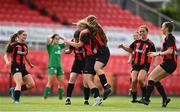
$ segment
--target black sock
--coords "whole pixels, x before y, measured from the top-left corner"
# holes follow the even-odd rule
[[[19,101],[21,92],[20,90],[15,90],[14,95],[15,101]]]
[[[167,98],[167,96],[165,92],[164,88],[161,84],[160,82],[156,82],[155,85],[159,93],[165,101]]]
[[[146,95],[146,86],[142,87],[141,86],[142,95],[142,99],[145,99]]]
[[[148,83],[147,90],[146,99],[145,97],[146,101],[149,101],[149,99],[154,89],[154,81],[153,80],[149,80]]]
[[[99,77],[101,83],[104,89],[106,87],[107,83],[107,78],[106,80],[105,74],[100,74]]]
[[[84,87],[84,98],[85,100],[89,100],[90,92],[90,88],[88,88]]]
[[[95,98],[99,96],[99,92],[98,88],[92,88],[91,91],[92,94],[94,98]]]
[[[137,92],[132,92],[131,90],[131,94],[134,101],[135,100],[137,99]]]
[[[26,85],[22,85],[21,87],[21,91],[23,91],[28,90]]]
[[[73,89],[74,89],[74,84],[68,83],[67,91],[67,95],[65,96],[70,97],[71,97]]]

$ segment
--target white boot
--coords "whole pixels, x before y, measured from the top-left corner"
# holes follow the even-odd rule
[[[93,106],[96,106],[101,104],[102,102],[102,98],[100,98],[99,96],[94,99],[94,103]]]

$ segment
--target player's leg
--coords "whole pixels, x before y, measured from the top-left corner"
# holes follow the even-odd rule
[[[55,73],[54,75],[50,74],[52,75],[48,75],[48,81],[44,90],[44,94],[43,95],[44,99],[48,99],[47,98],[51,91],[51,88],[56,77]]]
[[[58,87],[58,98],[61,100],[63,98],[64,92],[63,88],[64,84],[63,78],[65,78],[63,76],[64,72],[61,67],[57,69],[57,73]]]
[[[142,95],[142,99],[145,99],[146,95],[146,81],[147,71],[143,69],[142,68],[139,72],[138,77],[138,82],[141,88]]]
[[[21,91],[24,91],[35,87],[35,83],[31,75],[32,74],[28,74],[23,77],[23,81],[25,84],[21,86]]]
[[[88,87],[89,87],[92,94],[95,100],[93,105],[96,106],[96,105],[100,105],[102,103],[102,99],[100,97],[99,91],[95,84],[94,85],[93,77],[95,77],[91,74],[84,74],[84,79],[86,84],[87,82]]]
[[[131,74],[132,81],[131,86],[131,91],[132,101],[130,102],[135,103],[137,102],[137,83],[138,71],[132,71]]]
[[[21,92],[21,85],[23,81],[22,78],[22,73],[20,72],[18,72],[14,74],[13,77],[14,80],[16,84],[16,86],[13,93],[11,93],[13,97],[15,103],[19,103]]]
[[[103,100],[104,100],[109,96],[111,92],[111,88],[110,84],[108,84],[105,74],[104,70],[103,69],[106,65],[109,59],[110,55],[109,49],[107,48],[103,48],[102,53],[99,53],[96,58],[95,64],[94,65],[94,69],[98,75],[102,86],[104,89]]]
[[[72,104],[71,103],[71,100],[70,100],[74,87],[74,85],[77,79],[78,75],[77,73],[73,72],[72,73],[71,71],[70,76],[67,88],[66,93],[66,100],[65,104],[68,105]]]
[[[83,79],[83,83],[84,91],[83,89],[84,93],[84,103],[85,105],[89,105],[89,100],[88,102],[90,95],[90,89],[87,84],[86,84],[84,80]]]
[[[167,76],[168,73],[167,73],[162,69],[160,65],[158,65],[150,74],[148,78],[148,81],[147,92],[145,100],[144,99],[143,104],[148,105],[150,101],[150,97],[154,89],[155,82],[156,82],[160,81],[158,80],[161,79]]]
[[[159,81],[155,83],[156,88],[161,96],[162,96],[162,107],[166,107],[169,102],[170,102],[170,98],[168,98],[165,91],[163,85],[159,82],[161,81]]]

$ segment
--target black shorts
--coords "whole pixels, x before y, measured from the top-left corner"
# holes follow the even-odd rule
[[[96,57],[94,56],[86,56],[85,59],[85,64],[83,72],[83,74],[89,74],[96,75],[96,73],[94,69],[94,66]]]
[[[83,73],[84,65],[85,65],[84,60],[80,61],[80,60],[75,59],[72,66],[71,71],[72,72],[76,73],[81,74]]]
[[[139,65],[135,64],[133,65],[132,66],[132,70],[130,71],[139,71],[143,69],[144,70],[148,72],[150,67],[150,65],[149,64],[145,65]]]
[[[167,73],[171,74],[176,70],[177,64],[176,62],[167,60],[168,61],[163,61],[160,65]]]
[[[104,64],[104,68],[108,62],[108,61],[110,57],[110,52],[108,47],[104,47],[100,49],[96,55],[96,61],[102,62]]]
[[[25,65],[20,65],[13,63],[12,62],[11,69],[11,74],[13,75],[18,72],[21,72],[22,73],[22,77],[23,77],[29,74],[29,73],[26,69]]]

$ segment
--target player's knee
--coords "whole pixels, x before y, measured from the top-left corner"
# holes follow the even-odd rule
[[[69,81],[69,83],[75,83],[76,79],[77,79],[77,75],[71,75]]]
[[[98,66],[94,66],[94,70],[99,74],[101,72],[101,68]]]
[[[137,79],[132,79],[132,84],[137,84]]]
[[[29,88],[34,88],[35,87],[35,83],[33,82],[29,84],[28,83]]]
[[[76,80],[74,79],[76,78],[70,78],[69,83],[70,83],[74,84]]]
[[[142,84],[145,83],[145,80],[140,78],[139,80],[138,78],[138,83]]]

